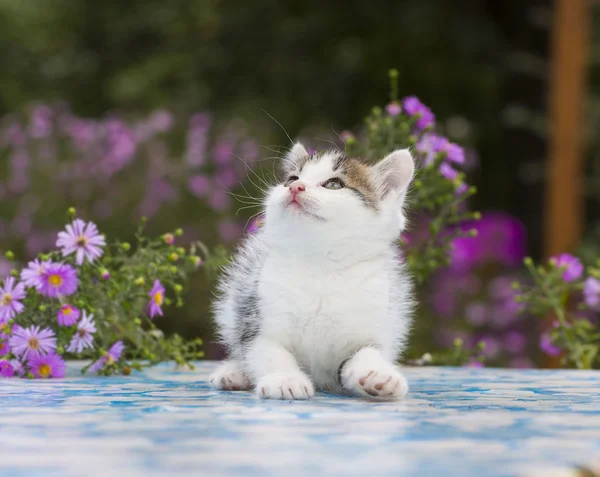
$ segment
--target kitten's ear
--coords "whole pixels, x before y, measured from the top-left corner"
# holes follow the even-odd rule
[[[391,193],[395,193],[403,197],[414,175],[414,161],[408,149],[398,149],[388,155],[378,163],[372,167],[373,175],[374,178],[380,186],[380,189],[384,197]]]
[[[293,171],[297,165],[307,158],[309,154],[303,145],[298,141],[284,157],[283,162],[283,169],[286,171]]]

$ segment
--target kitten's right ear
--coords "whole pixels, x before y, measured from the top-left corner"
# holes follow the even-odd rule
[[[305,148],[300,142],[297,142],[288,153],[284,156],[283,161],[283,169],[288,172],[295,170],[299,164],[307,159],[309,155],[308,151]]]

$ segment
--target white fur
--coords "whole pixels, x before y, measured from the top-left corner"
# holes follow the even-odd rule
[[[340,152],[330,152],[308,162],[297,175],[307,188],[301,195],[302,209],[290,205],[290,191],[284,184],[274,186],[266,198],[264,226],[244,243],[221,281],[215,311],[221,337],[229,349],[230,360],[220,366],[211,380],[216,388],[227,389],[227,377],[237,384],[251,383],[260,397],[280,399],[308,399],[319,389],[396,399],[405,395],[408,385],[394,364],[404,347],[409,333],[412,302],[411,283],[404,266],[399,259],[396,241],[404,226],[403,203],[413,172],[413,164],[409,152],[402,149],[391,154],[371,169],[370,174],[379,196],[377,210],[367,207],[350,189],[330,190],[321,186],[336,173],[332,169]],[[296,145],[286,160],[285,168],[293,172],[293,164],[307,154],[301,145]],[[253,329],[252,339],[240,340],[244,329]],[[341,376],[343,388],[337,382],[338,368],[345,361]],[[252,313],[239,314],[240,307]]]

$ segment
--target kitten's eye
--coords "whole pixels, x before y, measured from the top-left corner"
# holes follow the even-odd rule
[[[288,186],[292,183],[299,179],[299,177],[297,176],[291,176],[284,182],[284,186]]]
[[[323,185],[324,188],[332,190],[338,190],[344,188],[344,184],[340,179],[336,178],[331,178],[333,179],[330,179],[326,182]]]

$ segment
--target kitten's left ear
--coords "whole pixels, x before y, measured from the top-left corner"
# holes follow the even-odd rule
[[[288,172],[293,171],[300,162],[306,159],[309,155],[308,151],[305,148],[299,141],[288,152],[284,157],[283,162],[283,169]]]
[[[388,155],[378,163],[372,167],[373,178],[379,183],[382,194],[384,197],[391,193],[395,193],[403,197],[414,175],[414,161],[408,149],[398,149]]]

